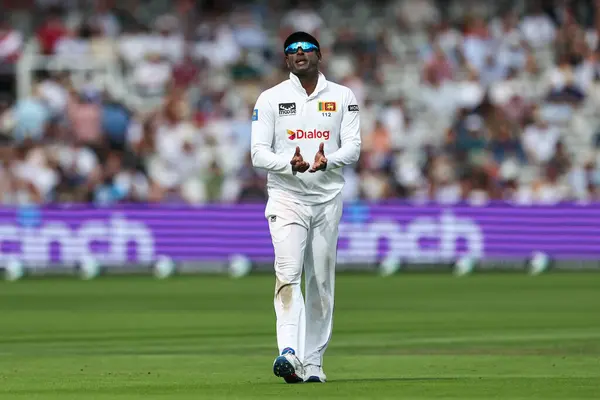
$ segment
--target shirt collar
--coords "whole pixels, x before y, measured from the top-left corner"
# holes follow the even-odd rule
[[[315,89],[313,93],[307,97],[312,98],[316,96],[323,90],[327,87],[327,80],[323,74],[319,71],[318,81]],[[306,92],[304,88],[303,88],[299,79],[296,75],[290,72],[289,78],[293,86],[298,90],[304,95],[306,96]]]

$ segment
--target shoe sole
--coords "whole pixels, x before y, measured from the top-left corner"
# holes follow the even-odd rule
[[[321,380],[318,376],[311,376],[304,382],[311,383],[325,383],[325,382]]]
[[[275,361],[273,367],[273,371],[275,376],[280,377],[284,379],[286,383],[299,383],[304,381],[295,374],[295,369],[291,363],[283,356],[279,356]]]

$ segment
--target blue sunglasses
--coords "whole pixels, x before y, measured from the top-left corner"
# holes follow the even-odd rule
[[[317,51],[319,48],[315,45],[313,43],[305,42],[296,42],[291,44],[285,48],[285,54],[296,54],[298,50],[298,48],[302,48],[303,52],[308,52]]]

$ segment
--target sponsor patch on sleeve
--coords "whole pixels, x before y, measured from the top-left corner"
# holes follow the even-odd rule
[[[257,121],[258,119],[258,109],[254,109],[252,115],[252,121]]]
[[[348,111],[351,112],[358,112],[359,110],[359,106],[355,104],[351,104],[353,105],[348,105]]]

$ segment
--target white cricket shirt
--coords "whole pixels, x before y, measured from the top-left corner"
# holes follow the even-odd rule
[[[329,201],[341,192],[345,182],[341,167],[353,164],[359,160],[361,143],[359,109],[355,96],[349,88],[326,80],[321,73],[315,90],[309,97],[297,77],[291,73],[289,79],[263,92],[258,98],[252,117],[251,154],[253,167],[268,170],[267,190],[270,197],[283,199],[303,204],[319,204]],[[328,161],[326,170],[313,173],[306,172],[302,173],[293,172],[290,162],[298,145],[305,161],[312,165],[321,142],[324,142],[324,152]]]

